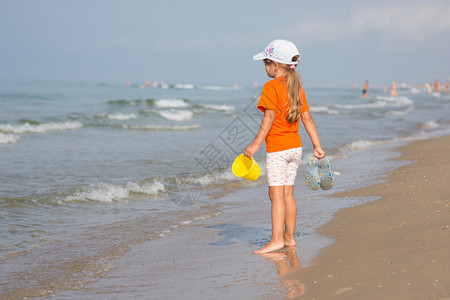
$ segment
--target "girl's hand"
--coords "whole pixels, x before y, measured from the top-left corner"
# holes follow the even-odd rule
[[[246,157],[250,158],[258,151],[260,146],[254,143],[253,143],[246,147],[246,148],[243,153]]]
[[[314,157],[318,158],[319,159],[323,158],[324,156],[325,158],[325,153],[321,147],[316,147],[314,150]]]

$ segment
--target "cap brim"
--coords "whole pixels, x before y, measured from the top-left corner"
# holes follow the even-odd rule
[[[264,55],[264,52],[261,52],[253,56],[253,60],[263,60],[267,57]]]

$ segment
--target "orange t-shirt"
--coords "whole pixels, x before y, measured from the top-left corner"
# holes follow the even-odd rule
[[[258,109],[264,112],[266,108],[273,111],[276,113],[274,122],[265,140],[267,152],[276,152],[298,147],[302,147],[301,139],[298,133],[300,118],[294,123],[290,125],[286,118],[289,107],[289,102],[288,98],[287,85],[285,77],[278,77],[266,83],[262,90],[258,105]],[[300,98],[302,105],[301,112],[309,111],[309,108],[303,87],[300,91]]]

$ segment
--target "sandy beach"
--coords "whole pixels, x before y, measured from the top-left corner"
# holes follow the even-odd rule
[[[381,196],[381,199],[359,206],[340,210],[331,222],[320,228],[320,233],[337,241],[325,249],[312,261],[311,266],[299,269],[285,276],[286,280],[294,278],[305,285],[305,293],[299,299],[450,299],[450,187],[448,183],[450,163],[450,135],[438,138],[419,141],[402,147],[398,149],[403,155],[398,159],[412,162],[387,174],[386,182],[356,190],[332,195],[334,197],[342,197]]]

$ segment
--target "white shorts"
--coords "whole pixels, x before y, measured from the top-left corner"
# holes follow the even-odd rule
[[[268,186],[275,186],[294,185],[295,178],[297,173],[297,169],[302,157],[302,147],[299,147],[277,152],[273,152],[267,153],[266,162],[266,166],[268,182]]]

